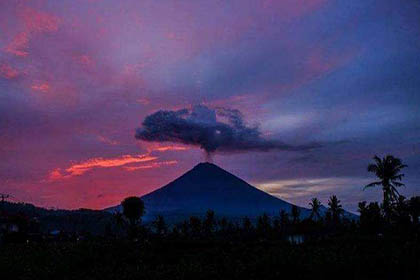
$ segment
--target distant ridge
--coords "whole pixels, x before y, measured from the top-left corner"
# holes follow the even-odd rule
[[[254,218],[264,213],[277,216],[282,209],[289,213],[291,212],[292,204],[271,195],[261,190],[254,187],[243,180],[212,163],[204,162],[206,163],[200,163],[184,174],[170,183],[142,197],[146,208],[146,214],[144,218],[146,222],[158,215],[162,215],[173,220],[181,220],[193,215],[203,216],[208,209],[215,211],[216,215],[231,218],[249,217]],[[305,217],[309,215],[309,209],[299,207],[301,211],[301,216]],[[120,210],[121,205],[105,209],[109,211]]]

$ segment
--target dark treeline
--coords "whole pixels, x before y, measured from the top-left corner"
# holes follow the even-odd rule
[[[417,279],[420,274],[420,250],[419,235],[420,197],[404,198],[397,190],[403,186],[401,170],[405,167],[398,158],[388,156],[381,159],[376,156],[367,171],[374,173],[378,179],[364,188],[381,187],[384,199],[380,202],[359,202],[359,216],[352,216],[345,212],[338,197],[332,194],[324,208],[316,197],[309,201],[310,214],[304,217],[297,206],[293,207],[290,212],[280,211],[275,215],[262,215],[256,218],[233,219],[219,216],[211,209],[203,216],[192,216],[180,223],[174,224],[167,223],[164,216],[157,216],[154,221],[146,224],[141,221],[146,210],[142,200],[137,197],[127,197],[122,203],[122,211],[105,217],[106,224],[103,234],[97,235],[65,237],[54,237],[46,242],[42,241],[33,242],[28,236],[18,242],[5,238],[0,251],[0,268],[2,279],[210,279],[280,279],[286,277],[297,279]]]
[[[141,225],[141,215],[130,216],[130,209],[133,205],[128,206],[123,203],[123,213],[115,213],[116,222],[113,228],[108,228],[107,236],[115,238],[123,238],[127,237],[137,239],[145,238],[186,239],[204,240],[208,239],[251,240],[259,239],[280,240],[287,240],[294,243],[300,243],[304,241],[325,239],[330,237],[350,234],[357,235],[371,235],[375,236],[392,235],[400,235],[406,238],[416,238],[420,231],[419,219],[420,211],[420,197],[416,196],[409,199],[400,196],[397,202],[389,210],[377,202],[359,202],[359,209],[360,216],[346,217],[339,199],[334,195],[329,198],[327,210],[321,213],[322,205],[316,197],[310,202],[311,212],[309,217],[301,219],[301,215],[298,207],[293,207],[290,213],[282,210],[275,217],[264,214],[255,219],[251,219],[246,217],[239,220],[234,220],[223,217],[218,217],[213,210],[208,210],[205,217],[192,216],[183,222],[173,225],[168,225],[163,216],[157,216],[155,220],[147,225]],[[126,200],[137,200],[139,204],[137,208],[143,208],[140,198],[131,197]]]

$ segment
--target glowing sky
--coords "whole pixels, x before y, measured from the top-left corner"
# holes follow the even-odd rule
[[[67,208],[101,208],[117,204],[127,195],[142,195],[167,183],[203,160],[203,153],[197,148],[171,144],[145,143],[134,138],[135,130],[146,116],[160,109],[173,110],[201,104],[211,107],[224,107],[240,110],[249,124],[258,124],[263,135],[292,144],[323,142],[323,148],[303,152],[289,151],[254,152],[214,156],[215,163],[255,185],[287,200],[306,207],[311,197],[318,196],[324,203],[330,194],[337,194],[347,209],[354,210],[360,200],[380,199],[380,191],[371,190],[362,192],[362,186],[374,178],[365,170],[373,155],[391,153],[407,162],[404,195],[420,195],[420,2],[393,0],[311,0],[161,1],[39,0],[23,1],[5,0],[0,2],[0,193],[11,193],[17,201],[31,202],[41,206]]]

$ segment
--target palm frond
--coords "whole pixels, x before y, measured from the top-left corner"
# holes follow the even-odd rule
[[[378,166],[374,164],[369,164],[367,169],[369,173],[370,172],[376,173],[378,170]]]
[[[397,187],[405,186],[405,184],[391,180],[392,184],[396,186]]]
[[[373,158],[379,166],[380,163],[381,164],[382,161],[376,154]]]
[[[365,188],[362,190],[365,190],[366,188],[373,187],[379,185],[383,184],[382,183],[381,181],[376,181],[378,182],[373,182],[363,187]]]
[[[404,174],[401,174],[393,176],[389,179],[394,180],[400,180],[401,181],[404,176]]]

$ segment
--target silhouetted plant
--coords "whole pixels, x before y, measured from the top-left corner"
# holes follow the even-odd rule
[[[414,196],[416,197],[412,197],[409,202],[409,212],[413,223],[416,227],[419,223],[420,211],[420,196]]]
[[[396,201],[395,206],[394,219],[396,224],[399,231],[408,231],[408,229],[411,225],[409,202],[405,200],[404,196],[400,195],[397,202]]]
[[[189,220],[189,222],[191,230],[191,234],[194,236],[199,236],[201,233],[201,221],[198,217],[192,216],[191,216]]]
[[[404,175],[400,171],[407,166],[398,158],[396,158],[391,155],[388,155],[382,159],[377,156],[374,156],[375,163],[368,165],[368,171],[373,173],[381,180],[370,183],[363,188],[365,189],[371,187],[378,186],[382,186],[383,194],[383,204],[386,212],[388,207],[391,207],[392,203],[397,202],[399,194],[397,188],[405,185],[401,182]]]
[[[228,231],[229,224],[227,219],[226,217],[222,217],[222,219],[220,219],[219,224],[219,228],[222,233],[224,233]]]
[[[215,231],[216,223],[215,214],[213,210],[208,210],[206,214],[206,216],[203,223],[203,229],[205,234],[207,235],[211,235]]]
[[[312,207],[311,208],[310,218],[315,220],[319,220],[321,218],[320,213],[320,209],[322,204],[321,203],[317,198],[312,198],[311,202],[308,204]]]
[[[156,233],[159,235],[164,236],[167,234],[168,230],[168,228],[165,221],[163,216],[159,215],[156,218],[156,219],[152,224],[155,229]]]
[[[295,206],[297,205],[292,205],[291,211],[292,219],[293,223],[296,224],[299,222],[300,218],[300,211],[299,207]]]
[[[125,219],[124,220],[124,215],[120,212],[118,211],[113,214],[115,226],[115,233],[119,234],[125,231],[127,226],[127,223]]]
[[[123,211],[123,215],[129,220],[130,226],[130,233],[133,237],[136,233],[136,225],[141,222],[141,217],[143,216],[144,212],[144,204],[142,200],[138,197],[126,197],[122,202]]]
[[[189,222],[185,220],[185,221],[182,222],[180,226],[180,231],[183,236],[189,236],[190,232],[190,226]]]
[[[258,217],[257,224],[257,233],[263,236],[268,236],[268,235],[270,232],[272,227],[271,224],[271,220],[269,216],[265,213],[263,215]]]
[[[360,214],[360,226],[362,231],[369,233],[377,233],[382,231],[383,227],[383,218],[381,213],[381,209],[378,203],[376,202],[372,202],[368,204],[364,201],[363,202],[359,202],[358,206],[359,208],[358,210]]]
[[[284,228],[288,225],[290,224],[289,214],[284,210],[281,210],[280,213],[279,217],[280,219],[280,225],[283,229]]]
[[[115,222],[118,228],[119,227],[124,227],[125,223],[123,216],[123,214],[122,213],[118,211],[119,212],[114,213],[114,216]]]
[[[332,195],[329,199],[328,203],[329,209],[328,209],[331,214],[331,217],[334,224],[338,224],[340,222],[341,216],[342,215],[344,211],[341,204],[340,205],[340,200],[334,195]]]
[[[243,218],[242,223],[242,230],[246,233],[250,233],[253,229],[252,223],[250,219],[248,217],[244,217],[246,218]]]
[[[128,197],[123,200],[121,204],[122,204],[123,210],[123,214],[129,221],[131,225],[135,225],[138,222],[140,222],[141,218],[144,214],[144,204],[142,200],[138,197]]]
[[[273,221],[273,226],[272,226],[275,233],[281,233],[282,229],[280,220],[279,218],[275,218]]]

